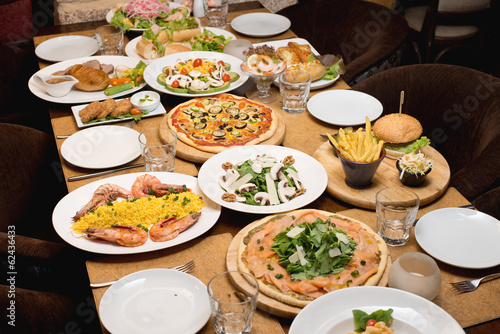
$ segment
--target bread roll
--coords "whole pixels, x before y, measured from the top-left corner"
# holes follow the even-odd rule
[[[288,45],[298,56],[301,62],[304,63],[308,62],[309,58],[312,54],[311,50],[310,45],[306,44],[301,45],[295,42],[289,42]]]
[[[156,48],[153,43],[146,41],[141,39],[138,43],[137,42],[136,49],[137,53],[146,59],[150,60],[159,58],[161,56]]]
[[[184,45],[178,44],[168,44],[170,45],[166,45],[165,48],[164,56],[176,53],[181,52],[191,51],[192,49],[189,47]]]
[[[190,40],[193,37],[202,32],[200,28],[196,28],[194,29],[187,29],[173,32],[172,41],[175,42],[181,42]]]
[[[287,65],[292,65],[299,64],[300,60],[298,56],[291,47],[280,47],[275,51],[277,51],[277,55],[279,59],[283,60]]]
[[[290,67],[289,69],[293,70],[291,69],[297,70],[295,69],[303,70],[310,74],[311,76],[311,80],[314,81],[321,79],[326,73],[326,67],[321,64],[319,60],[315,60],[305,63],[301,63],[295,66]]]

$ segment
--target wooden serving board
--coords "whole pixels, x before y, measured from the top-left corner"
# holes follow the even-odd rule
[[[272,298],[262,293],[259,293],[257,307],[262,310],[271,314],[281,317],[292,319],[302,310],[302,308],[289,305]],[[239,232],[232,240],[228,249],[226,259],[226,264],[229,271],[238,271],[238,249],[241,241],[247,234],[250,230],[260,225],[263,218],[248,225]],[[388,258],[385,270],[377,286],[387,286],[388,282],[388,276],[389,270],[392,264],[390,253],[388,253]],[[235,280],[233,276],[233,283],[243,292],[249,293],[252,289],[252,287],[245,279]]]
[[[372,184],[368,188],[360,189],[351,188],[345,182],[345,176],[340,159],[334,155],[333,148],[328,141],[318,148],[313,155],[323,166],[327,172],[328,178],[327,192],[333,196],[345,202],[361,207],[369,209],[375,209],[375,197],[378,191],[388,187],[406,187],[400,181],[399,176],[399,172],[396,166],[396,160],[390,159],[386,157],[382,162],[372,180]],[[430,146],[426,146],[422,150],[431,160],[435,162],[431,171],[426,177],[424,184],[419,187],[407,187],[418,195],[420,199],[420,205],[424,205],[433,201],[442,195],[447,189],[450,179],[450,168],[445,158],[436,150]]]
[[[203,151],[189,145],[179,140],[178,139],[176,147],[176,156],[182,159],[196,163],[203,163],[216,154],[208,152]],[[283,141],[285,137],[285,122],[281,118],[276,110],[274,114],[278,119],[278,126],[275,132],[272,137],[260,143],[260,144],[265,145],[280,145]],[[160,126],[164,127],[168,127],[168,120],[171,114],[166,114],[163,118]],[[171,109],[174,110],[175,108]]]

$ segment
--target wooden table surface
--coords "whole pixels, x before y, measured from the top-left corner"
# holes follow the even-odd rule
[[[438,261],[443,277],[442,289],[434,302],[451,314],[469,334],[493,332],[500,327],[500,321],[491,321],[500,317],[500,280],[488,283],[488,287],[468,294],[458,295],[453,293],[448,283],[478,276],[500,270],[496,268],[481,270],[469,270],[452,267]],[[170,263],[179,263],[184,260],[190,260],[192,256],[187,247],[179,246],[168,252],[158,251],[142,255],[105,257],[101,260],[87,262],[90,282],[101,281],[139,270],[154,267],[165,267]],[[325,141],[320,134],[337,132],[338,128],[316,119],[308,112],[295,115],[285,113],[281,108],[279,98],[273,104],[273,108],[278,110],[286,125],[286,134],[282,145],[299,150],[312,156]],[[241,213],[222,208],[221,216],[213,228],[188,245],[197,246],[200,242],[209,244],[216,238],[222,238],[225,246],[244,227],[263,216]],[[376,223],[376,214],[370,210],[358,208],[326,193],[306,207],[339,213],[363,221],[373,228]],[[69,106],[51,103],[49,108],[54,135],[71,134],[79,131]],[[63,35],[74,34],[91,36],[95,28],[105,22],[91,22],[93,23],[48,28],[40,31],[34,39],[35,46],[50,38]],[[420,208],[418,217],[436,209],[446,207],[454,207],[470,204],[455,188],[449,188],[438,199]],[[256,328],[260,328],[259,333],[266,333],[270,330],[287,333],[291,320],[264,314],[257,316]],[[141,167],[74,182],[67,182],[68,191],[72,191],[88,183],[112,176],[145,171]],[[228,15],[229,21],[242,14],[253,12],[269,12],[254,2],[243,5],[232,5],[232,10]],[[201,165],[177,158],[175,164],[175,172],[196,176]],[[389,248],[393,261],[402,254],[409,251],[423,252],[416,242],[413,234],[406,246]],[[60,156],[65,178],[96,171],[71,166]],[[158,125],[164,115],[144,119],[136,123],[133,128],[139,131]],[[186,99],[162,94],[162,103],[167,111]],[[311,96],[328,89],[349,89],[348,85],[341,79],[331,86],[311,92]],[[289,30],[271,38],[279,39],[299,37]],[[97,306],[107,288],[93,289]],[[241,38],[256,42],[261,39],[240,35],[228,25],[226,29]],[[234,94],[243,95],[255,87],[245,84]],[[192,274],[202,280],[206,280],[206,271],[196,270]],[[211,270],[215,268],[222,270],[220,257]],[[40,60],[40,68],[51,64]],[[56,139],[59,152],[63,140]],[[142,159],[138,159],[129,164],[141,163]],[[206,326],[201,332],[209,332]],[[277,319],[281,325],[276,327]],[[277,94],[276,87],[271,89]],[[136,37],[128,35],[128,39]]]

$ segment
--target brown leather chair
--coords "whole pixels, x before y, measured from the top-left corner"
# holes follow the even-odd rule
[[[299,0],[298,4],[288,7],[276,13],[287,17],[292,21],[291,29],[300,37],[305,39],[321,54],[334,54],[341,55],[346,65],[346,72],[342,77],[345,82],[352,85],[377,72],[399,65],[401,55],[409,29],[406,19],[393,10],[381,5],[365,1],[355,0]]]
[[[481,211],[500,218],[500,79],[476,70],[455,65],[435,64],[417,64],[390,69],[372,76],[351,88],[369,94],[380,100],[383,105],[384,114],[399,112],[400,92],[405,90],[403,112],[416,117],[422,124],[425,134],[431,141],[431,145],[445,157],[451,169],[451,177],[450,186],[454,187]]]
[[[52,225],[52,212],[57,203],[67,192],[53,136],[44,132],[16,124],[0,123],[0,222],[0,247],[2,270],[7,276],[0,285],[0,306],[8,316],[12,313],[15,317],[4,319],[0,324],[0,333],[21,333],[76,332],[77,327],[86,333],[97,333],[100,329],[85,267],[85,260],[94,256],[64,243],[55,232]],[[12,312],[8,309],[14,300],[15,306]],[[14,319],[15,327],[9,324]]]

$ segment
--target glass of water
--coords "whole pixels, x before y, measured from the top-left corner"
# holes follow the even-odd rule
[[[223,29],[225,28],[227,23],[228,5],[228,0],[204,0],[204,5],[206,20],[206,26],[211,27]]]
[[[256,308],[259,289],[257,280],[249,274],[237,271],[227,271],[214,276],[209,282],[207,287],[214,325],[214,328],[217,334],[248,334],[252,328],[253,316]]]
[[[147,172],[174,172],[177,136],[175,132],[168,128],[159,128],[153,128],[143,131],[139,136],[139,144],[141,149],[141,153],[145,164],[145,168]]]

